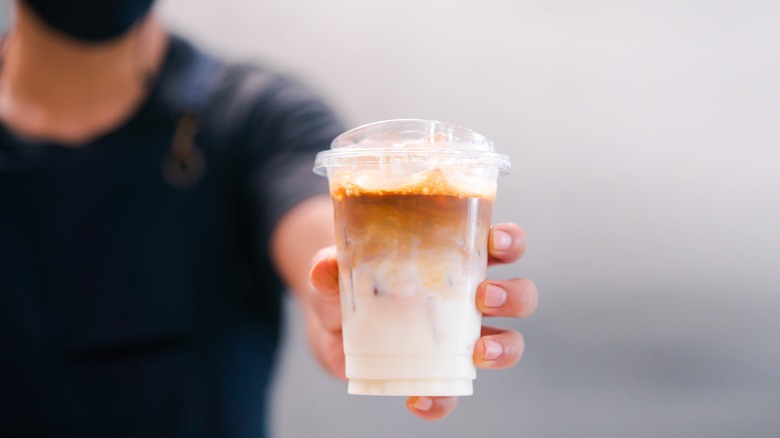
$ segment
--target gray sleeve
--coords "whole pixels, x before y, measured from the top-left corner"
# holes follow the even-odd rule
[[[253,212],[257,250],[266,251],[271,234],[285,214],[298,204],[314,196],[328,194],[327,179],[314,174],[312,170],[315,154],[330,147],[330,142],[344,130],[336,115],[323,101],[295,81],[277,76],[265,77],[264,91],[252,109],[245,135],[248,165],[247,191]]]

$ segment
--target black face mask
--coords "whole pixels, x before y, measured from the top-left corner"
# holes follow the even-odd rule
[[[54,29],[73,38],[88,42],[101,42],[120,36],[130,29],[134,23],[148,12],[154,0],[23,0],[45,23]]]

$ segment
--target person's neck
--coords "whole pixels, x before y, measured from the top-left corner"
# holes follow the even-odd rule
[[[108,42],[96,44],[88,44],[71,39],[50,29],[21,2],[17,2],[17,12],[14,26],[7,38],[0,80],[0,120],[18,134],[38,139],[50,140],[67,145],[79,145],[116,127],[126,120],[144,100],[148,91],[148,80],[159,69],[167,44],[167,34],[151,14],[126,34]]]

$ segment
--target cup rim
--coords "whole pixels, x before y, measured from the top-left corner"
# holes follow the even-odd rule
[[[510,173],[511,167],[509,157],[494,151],[494,144],[486,137],[468,128],[450,123],[424,119],[391,119],[365,124],[351,129],[337,136],[331,143],[331,149],[319,152],[315,159],[314,172],[319,175],[327,175],[327,169],[344,168],[360,165],[399,165],[414,164],[434,166],[450,166],[493,168],[504,174]],[[361,144],[372,136],[386,133],[390,136],[385,140],[377,140],[377,145],[367,146]],[[419,141],[427,135],[430,140],[427,146]]]

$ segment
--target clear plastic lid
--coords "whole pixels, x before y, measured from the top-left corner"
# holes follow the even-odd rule
[[[340,135],[334,139],[329,150],[318,153],[315,160],[314,172],[325,177],[328,169],[335,170],[346,167],[367,166],[409,165],[436,168],[452,167],[485,168],[494,169],[503,174],[509,173],[511,169],[509,158],[505,155],[494,152],[494,144],[485,137],[471,130],[452,124],[430,120],[412,119],[398,119],[372,123],[355,128]]]

